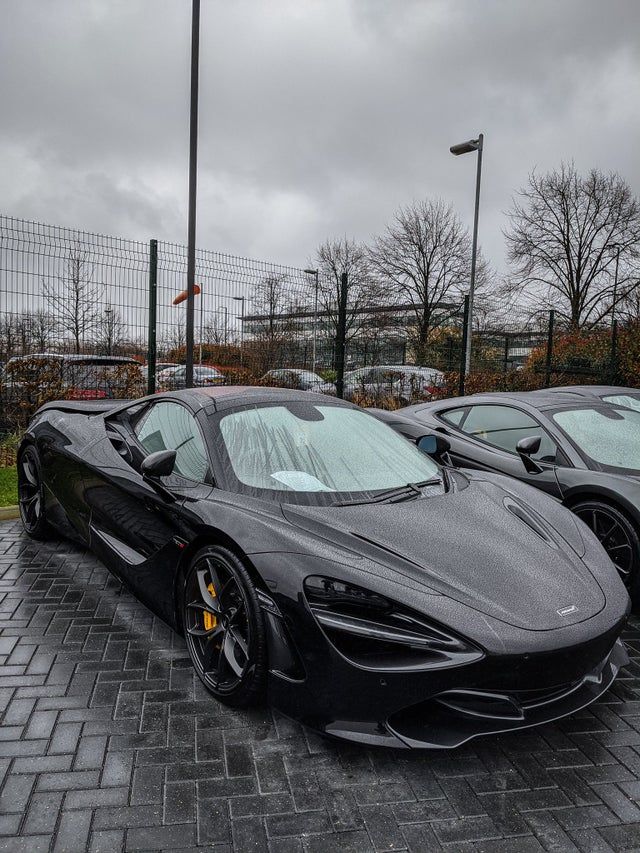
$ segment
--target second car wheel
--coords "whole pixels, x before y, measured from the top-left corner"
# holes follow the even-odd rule
[[[250,575],[240,559],[228,549],[216,546],[206,546],[195,554],[186,573],[182,598],[182,619],[187,647],[197,674],[211,693],[221,702],[234,707],[246,707],[259,701],[262,697],[266,681],[267,659],[265,627],[257,592]]]
[[[573,512],[594,532],[617,569],[630,594],[635,608],[640,607],[640,536],[632,523],[623,512],[613,505],[597,500],[589,500],[577,504],[572,507]]]
[[[17,464],[18,478],[18,492],[20,516],[25,530],[32,538],[40,540],[47,539],[51,532],[47,523],[45,513],[44,488],[42,480],[39,454],[35,446],[27,445],[20,454]]]

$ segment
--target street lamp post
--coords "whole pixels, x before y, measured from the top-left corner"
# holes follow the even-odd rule
[[[185,381],[186,387],[193,387],[194,313],[195,279],[196,200],[197,178],[198,106],[200,0],[192,0],[191,65],[190,100],[189,178],[188,205],[187,289],[186,322],[186,368]]]
[[[615,243],[610,246],[611,249],[616,251],[615,260],[615,267],[613,291],[613,296],[611,314],[611,322],[613,327],[615,323],[616,313],[617,292],[619,268],[619,261],[621,248],[620,244]]]
[[[314,312],[312,338],[312,371],[315,375],[316,369],[316,347],[317,333],[318,311],[318,301],[319,279],[319,269],[305,269],[304,272],[315,277],[314,299]]]
[[[240,352],[240,356],[241,366],[244,366],[243,361],[244,327],[245,305],[245,301],[246,297],[244,295],[239,297],[232,297],[233,300],[241,302],[241,313],[240,317],[241,321],[241,329]]]
[[[477,167],[472,248],[471,273],[469,292],[468,327],[465,356],[465,375],[470,372],[473,317],[473,305],[475,285],[478,227],[481,175],[483,144],[484,134],[480,133],[477,139],[451,146],[449,151],[456,156],[477,151]]]

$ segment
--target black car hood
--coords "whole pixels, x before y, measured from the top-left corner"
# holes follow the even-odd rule
[[[551,501],[545,518],[527,506],[515,495],[490,482],[472,480],[467,488],[435,496],[393,504],[368,504],[340,507],[314,507],[285,505],[282,510],[289,521],[313,534],[397,568],[402,563],[401,572],[424,584],[432,590],[509,624],[529,630],[552,630],[591,618],[603,608],[605,599],[599,584],[580,558],[584,547],[571,513]]]

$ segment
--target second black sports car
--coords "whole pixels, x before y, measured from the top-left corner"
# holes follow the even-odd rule
[[[447,439],[451,462],[460,467],[509,475],[550,494],[569,508],[593,530],[619,571],[636,606],[640,608],[640,412],[627,406],[604,402],[593,394],[554,390],[529,392],[478,394],[407,407],[396,412],[373,412],[411,439],[429,430]]]
[[[627,658],[619,637],[630,605],[627,593],[600,543],[570,512],[537,490],[491,473],[467,474],[444,468],[366,412],[348,403],[303,392],[228,387],[175,392],[126,403],[52,403],[37,412],[19,449],[19,499],[25,529],[36,538],[64,530],[90,546],[141,599],[184,635],[196,672],[216,699],[237,706],[249,705],[265,693],[280,710],[329,735],[354,741],[403,747],[453,747],[479,734],[523,728],[561,717],[589,704],[606,690]]]

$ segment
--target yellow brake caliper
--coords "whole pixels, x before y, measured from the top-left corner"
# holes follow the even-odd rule
[[[217,623],[217,619],[215,615],[207,611],[204,611],[204,627],[206,631],[211,630],[216,627]],[[212,597],[216,597],[215,589],[212,583],[209,583],[207,588]]]

